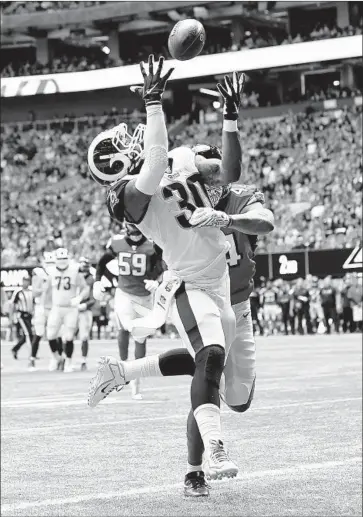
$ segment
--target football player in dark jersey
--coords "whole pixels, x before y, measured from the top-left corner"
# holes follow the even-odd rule
[[[125,362],[128,358],[131,321],[138,317],[147,315],[153,308],[153,293],[159,285],[158,281],[163,271],[162,260],[160,254],[156,252],[154,245],[142,234],[134,224],[125,222],[125,234],[119,234],[110,239],[106,251],[99,261],[96,270],[96,281],[94,285],[94,292],[97,299],[101,300],[104,290],[102,286],[101,279],[105,273],[107,264],[116,258],[118,265],[118,286],[115,292],[115,303],[114,307],[116,318],[119,329],[118,340],[120,359]],[[135,340],[135,360],[146,356],[146,338]],[[142,398],[140,391],[140,379],[136,379],[131,382],[132,397],[138,401]]]

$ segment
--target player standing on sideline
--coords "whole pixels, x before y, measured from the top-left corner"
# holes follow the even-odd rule
[[[135,225],[125,222],[125,235],[120,234],[113,237],[108,244],[108,250],[100,259],[96,269],[96,281],[94,285],[94,294],[97,299],[102,299],[103,291],[101,279],[109,262],[117,257],[118,261],[118,286],[115,292],[114,309],[119,330],[118,340],[120,359],[125,362],[128,358],[131,321],[138,317],[147,315],[153,308],[154,297],[152,293],[159,285],[158,280],[163,270],[162,262],[159,254],[157,254],[153,245],[138,229]],[[135,340],[135,360],[146,356],[146,339]],[[132,396],[135,400],[142,399],[140,391],[140,378],[131,382]]]
[[[337,308],[337,292],[335,288],[332,284],[332,276],[327,276],[323,281],[322,287],[320,291],[321,304],[323,312],[326,329],[326,334],[330,334],[331,330],[330,319],[332,319],[335,329],[336,333],[339,333],[339,322]]]
[[[169,281],[163,283],[158,300],[165,317],[168,303],[172,303],[175,324],[184,342],[195,358],[195,367],[191,388],[192,409],[202,436],[206,452],[207,469],[219,478],[237,475],[238,469],[229,459],[221,439],[219,385],[224,365],[226,344],[232,341],[235,330],[235,317],[230,304],[229,277],[226,260],[227,240],[217,228],[193,228],[188,219],[197,207],[212,206],[200,175],[201,168],[221,170],[220,156],[216,157],[215,148],[209,148],[207,156],[186,148],[177,148],[167,156],[167,133],[161,103],[162,94],[171,70],[161,79],[162,57],[155,75],[153,69],[153,56],[149,57],[149,76],[141,63],[141,69],[144,79],[144,88],[137,88],[146,102],[147,124],[145,135],[145,162],[136,178],[124,178],[124,174],[109,168],[116,161],[116,148],[119,161],[122,148],[116,145],[119,139],[118,128],[103,137],[103,156],[108,155],[108,175],[104,167],[101,172],[96,165],[98,139],[91,144],[88,156],[92,176],[99,181],[115,181],[108,194],[108,205],[111,216],[120,221],[125,218],[138,226],[142,233],[154,241],[163,251],[163,258],[170,272]],[[187,368],[194,367],[192,356],[183,349],[171,356],[171,352],[128,362],[121,362],[111,358],[102,358],[96,377],[92,381],[89,396],[89,405],[94,406],[114,389],[137,377],[178,375]],[[229,183],[228,171],[237,169],[230,162],[239,162],[238,177],[240,173],[241,156],[232,155],[227,150],[233,140],[238,140],[237,123],[238,109],[244,78],[236,75],[229,94],[236,116],[234,120],[225,120],[223,135],[226,151],[222,166],[222,182]],[[113,145],[106,154],[107,141]],[[122,153],[130,155],[130,150]]]
[[[25,342],[31,351],[32,333],[33,296],[30,286],[31,279],[28,273],[23,279],[21,288],[14,292],[13,296],[10,301],[9,308],[9,321],[18,322],[22,331],[22,335],[17,344],[11,349],[14,359],[17,359],[17,354]],[[31,356],[29,362],[29,370],[33,370],[34,367]]]
[[[41,338],[45,337],[46,331],[47,320],[51,306],[51,294],[50,292],[46,298],[46,289],[49,270],[55,263],[54,253],[49,252],[44,252],[40,267],[34,268],[32,272],[32,291],[34,303],[34,310],[33,321],[34,333],[32,341],[32,351],[30,360],[32,368],[35,368],[35,362]]]
[[[298,320],[298,332],[303,336],[304,332],[302,324],[303,317],[305,317],[306,328],[308,335],[313,333],[311,322],[310,311],[310,295],[309,290],[305,287],[303,278],[298,278],[296,282],[295,288],[293,290],[294,306],[294,310]]]
[[[281,310],[278,304],[278,295],[277,290],[271,281],[267,279],[266,285],[261,291],[262,304],[263,308],[264,320],[266,324],[266,335],[274,334],[276,330],[276,322],[281,312]]]
[[[289,284],[285,281],[282,285],[278,291],[277,296],[277,303],[281,309],[282,317],[282,323],[283,321],[285,335],[289,335],[289,323],[290,325],[292,335],[296,332],[292,323],[293,313],[293,298],[290,289]]]
[[[51,291],[52,301],[52,306],[49,315],[47,325],[47,336],[53,356],[50,363],[49,370],[53,371],[58,369],[62,360],[58,350],[57,336],[63,324],[65,342],[65,351],[66,357],[64,371],[68,373],[73,371],[72,364],[72,358],[74,346],[73,341],[77,327],[78,313],[78,307],[82,300],[88,296],[89,290],[83,275],[79,270],[79,264],[70,263],[68,255],[68,251],[64,248],[58,248],[55,253],[55,265],[49,272],[46,290],[46,297]]]
[[[254,335],[256,331],[256,325],[259,330],[259,335],[263,335],[264,331],[262,323],[261,313],[261,309],[260,288],[255,286],[250,295],[251,313],[253,323]]]
[[[89,341],[92,328],[93,320],[92,308],[96,301],[93,296],[93,286],[94,280],[90,270],[90,263],[89,259],[85,257],[81,257],[79,261],[80,266],[79,270],[84,276],[84,278],[89,289],[88,295],[82,300],[78,306],[78,325],[79,337],[81,341],[81,350],[82,356],[81,367],[81,371],[87,370],[87,361],[89,346]]]

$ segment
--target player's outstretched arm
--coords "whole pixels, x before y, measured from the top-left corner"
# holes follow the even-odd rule
[[[222,174],[221,183],[226,184],[236,182],[240,180],[242,164],[242,150],[238,128],[238,119],[241,100],[241,95],[243,91],[245,80],[245,74],[232,73],[232,79],[228,76],[224,77],[225,87],[218,83],[217,87],[224,100],[223,121],[222,144]]]
[[[270,233],[274,228],[274,217],[271,211],[263,207],[262,203],[256,202],[244,208],[239,214],[233,215],[229,215],[222,211],[211,208],[197,208],[193,213],[189,221],[193,227],[206,227],[204,226],[224,228],[229,227],[237,231],[250,235],[262,235]]]
[[[108,249],[102,256],[96,266],[95,282],[93,283],[92,292],[94,299],[99,301],[103,299],[104,294],[105,290],[101,283],[101,278],[105,273],[107,264],[113,260],[116,256],[112,249]]]
[[[155,193],[168,166],[168,138],[164,115],[161,102],[166,83],[174,69],[170,69],[163,77],[161,76],[164,60],[163,56],[160,59],[155,73],[154,70],[154,56],[150,54],[148,62],[148,74],[146,73],[143,61],[140,65],[141,72],[144,80],[144,87],[131,87],[132,90],[142,96],[146,106],[147,120],[144,141],[145,162],[135,182],[136,189],[145,194],[151,196]]]

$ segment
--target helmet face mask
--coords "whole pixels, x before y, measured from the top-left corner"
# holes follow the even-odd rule
[[[125,123],[121,123],[120,125],[99,134],[92,142],[88,150],[88,164],[91,177],[97,182],[102,185],[109,185],[127,175],[137,174],[140,170],[143,162],[143,145],[145,125],[139,124],[132,135],[129,134]]]

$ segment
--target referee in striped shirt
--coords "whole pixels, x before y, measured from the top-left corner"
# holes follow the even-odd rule
[[[21,331],[19,340],[16,345],[12,348],[12,352],[14,359],[17,359],[18,352],[25,342],[29,345],[29,349],[31,349],[32,335],[32,325],[33,303],[33,299],[32,292],[30,288],[31,279],[29,275],[23,277],[22,288],[14,292],[13,296],[10,302],[10,319],[19,326]]]

